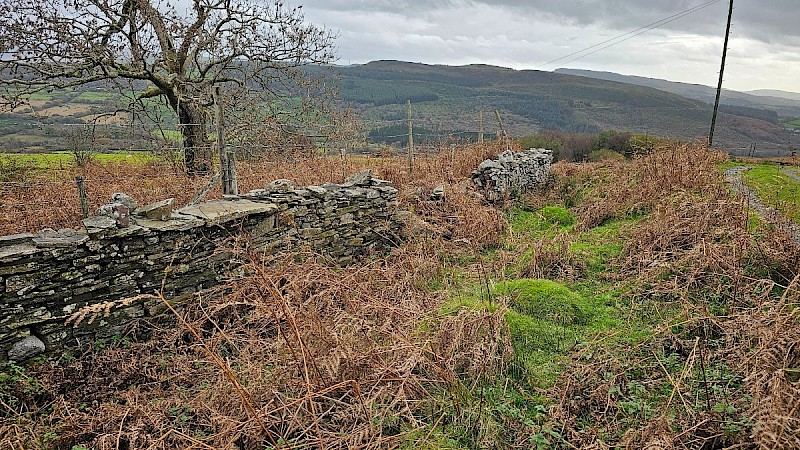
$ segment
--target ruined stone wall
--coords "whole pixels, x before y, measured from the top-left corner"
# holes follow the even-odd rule
[[[167,213],[163,218],[123,217],[126,226],[121,227],[119,217],[99,216],[84,220],[85,230],[44,231],[39,233],[0,237],[0,359],[25,360],[40,353],[115,335],[134,319],[153,316],[163,309],[163,303],[151,296],[159,290],[169,299],[180,299],[217,286],[234,275],[242,262],[233,248],[251,248],[269,252],[290,248],[306,247],[346,263],[368,252],[398,243],[406,218],[397,208],[397,191],[385,181],[373,179],[365,171],[344,183],[296,188],[283,179],[265,188],[234,198],[206,202]],[[106,210],[116,215],[117,209],[113,207]]]
[[[546,182],[553,159],[552,151],[544,149],[531,149],[517,153],[507,151],[501,154],[495,159],[484,161],[472,174],[473,183],[482,190],[488,201],[493,202],[501,201],[516,193],[536,186]]]

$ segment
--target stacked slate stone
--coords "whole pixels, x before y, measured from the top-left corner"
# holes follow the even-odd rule
[[[531,149],[517,153],[506,151],[494,159],[482,162],[472,174],[473,183],[482,190],[487,201],[493,203],[503,201],[522,191],[541,185],[547,181],[553,158],[552,151],[544,149]]]
[[[110,204],[100,208],[100,215],[84,220],[85,230],[46,230],[39,233],[0,237],[0,359],[22,361],[45,351],[51,352],[69,345],[120,334],[135,318],[154,316],[164,309],[163,302],[153,294],[160,293],[172,302],[187,301],[196,293],[214,289],[240,271],[242,263],[235,248],[245,247],[270,252],[291,248],[306,247],[346,264],[371,251],[385,249],[400,242],[407,217],[397,209],[397,191],[385,181],[373,179],[370,172],[362,172],[344,183],[295,188],[287,180],[280,180],[263,189],[241,196],[206,202],[173,211],[171,199],[140,208],[128,196],[116,195]]]
[[[351,177],[343,184],[326,183],[321,186],[308,186],[296,189],[289,180],[277,180],[264,189],[254,190],[240,197],[244,199],[275,204],[280,209],[277,218],[280,225],[290,226],[285,237],[291,247],[306,245],[316,250],[323,250],[327,255],[335,256],[341,265],[353,262],[354,258],[372,250],[398,244],[408,215],[397,210],[397,190],[387,181],[372,178],[371,171],[367,170]],[[269,243],[255,240],[256,245],[262,246]]]

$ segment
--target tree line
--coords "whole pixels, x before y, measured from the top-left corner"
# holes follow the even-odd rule
[[[517,140],[522,148],[545,148],[553,151],[555,160],[576,162],[598,160],[611,158],[616,159],[629,158],[639,155],[649,153],[664,141],[659,137],[609,130],[598,133],[572,133],[560,131],[547,130],[533,135],[522,137]]]

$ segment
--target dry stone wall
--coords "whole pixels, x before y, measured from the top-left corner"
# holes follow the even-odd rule
[[[125,197],[101,211],[103,215],[84,220],[85,230],[46,230],[39,233],[0,237],[0,359],[25,360],[37,354],[116,335],[135,319],[157,315],[163,308],[163,303],[151,295],[159,291],[168,299],[181,299],[217,286],[236,274],[242,262],[234,249],[243,247],[269,252],[290,248],[306,247],[346,263],[370,251],[384,249],[400,241],[407,215],[397,209],[397,190],[384,181],[373,179],[367,170],[344,183],[296,188],[287,180],[276,181],[266,188],[233,198],[206,202],[172,212],[169,201],[140,209],[149,217],[136,217],[136,205]]]
[[[529,150],[517,153],[506,151],[494,159],[483,161],[472,174],[472,179],[475,185],[482,189],[487,200],[491,202],[496,202],[504,200],[515,193],[543,184],[547,180],[553,159],[552,151],[544,149],[529,149]]]

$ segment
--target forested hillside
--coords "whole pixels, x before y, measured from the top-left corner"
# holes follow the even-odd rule
[[[403,145],[407,142],[406,101],[411,100],[416,143],[424,145],[452,141],[477,141],[480,127],[479,114],[483,114],[483,128],[486,138],[492,138],[499,129],[494,112],[499,111],[505,128],[512,137],[531,135],[546,130],[573,133],[597,133],[612,130],[690,141],[706,139],[712,109],[708,103],[650,87],[559,73],[535,71],[520,71],[484,65],[442,66],[392,61],[377,61],[362,65],[329,68],[311,67],[305,69],[323,74],[333,73],[342,106],[349,106],[363,125],[363,138],[372,143]],[[0,110],[0,148],[4,151],[42,151],[65,150],[76,137],[77,124],[89,123],[103,113],[122,109],[122,114],[104,119],[103,126],[94,130],[99,150],[132,149],[154,132],[135,126],[124,110],[129,101],[123,94],[92,84],[75,89],[43,92],[29,99],[29,105],[11,112]],[[793,142],[794,118],[758,106],[725,105],[721,109],[715,144],[734,154],[746,153],[754,143],[761,156],[785,155]],[[161,128],[156,138],[168,141],[177,137],[174,117],[156,108],[154,112]]]
[[[351,102],[362,117],[368,130],[400,126],[406,119],[405,102],[412,100],[414,123],[433,131],[439,139],[476,135],[479,127],[479,113],[483,111],[485,131],[494,133],[497,128],[493,112],[498,109],[509,132],[517,136],[532,134],[542,130],[595,133],[611,129],[691,141],[706,138],[711,116],[711,106],[707,103],[649,87],[551,72],[521,71],[483,65],[454,66],[440,66],[392,61],[377,61],[362,65],[336,68],[336,73],[341,79],[341,96],[344,101]],[[780,126],[776,112],[754,107],[726,105],[722,109],[715,141],[727,150],[737,153],[755,143],[763,153],[785,153],[791,135]]]

